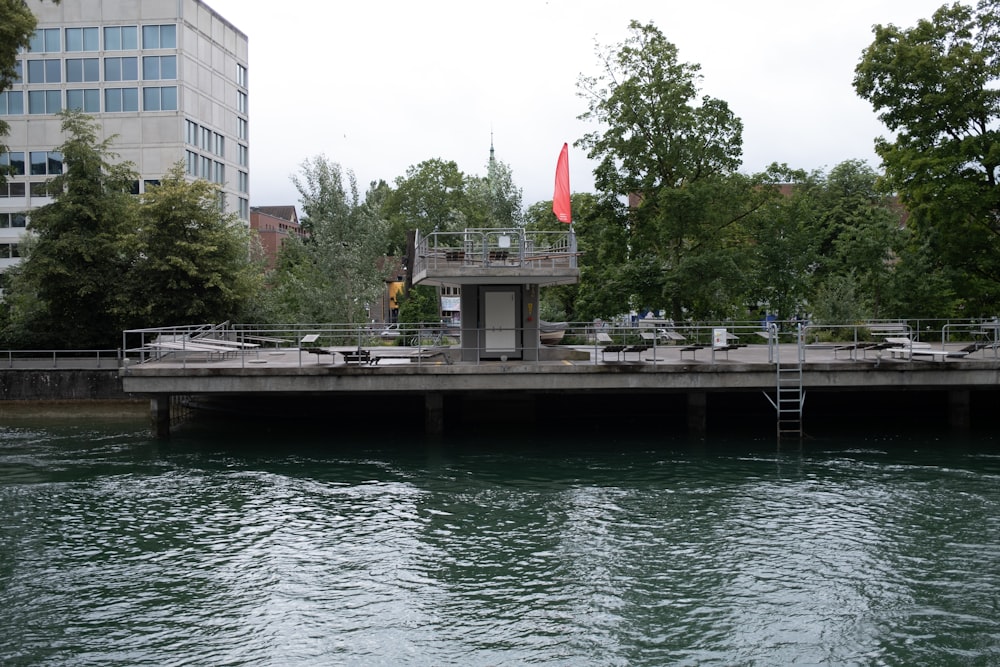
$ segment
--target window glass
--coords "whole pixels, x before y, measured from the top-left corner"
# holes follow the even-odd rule
[[[176,25],[148,25],[142,27],[143,43],[143,49],[161,49],[176,48]]]
[[[157,111],[161,110],[160,101],[160,89],[153,87],[145,87],[143,90],[143,109],[146,111]]]
[[[77,58],[66,60],[66,81],[71,83],[88,82],[96,82],[100,80],[100,67],[98,58]]]
[[[143,56],[143,80],[176,79],[176,56]]]
[[[66,105],[68,109],[73,109],[82,111],[86,113],[100,113],[100,93],[99,89],[68,89],[67,94]]]
[[[237,95],[237,108],[240,113],[247,113],[248,106],[248,102],[247,93],[238,90]]]
[[[28,60],[28,83],[61,83],[61,60],[57,59],[51,59],[47,60]]]
[[[136,50],[138,47],[137,34],[137,26],[110,26],[104,28],[104,38],[105,42],[104,49],[107,51],[130,50]]]
[[[23,91],[7,91],[0,94],[0,115],[15,115],[24,113]]]
[[[57,90],[28,91],[28,110],[29,114],[53,114],[61,112],[61,91]]]
[[[45,72],[44,65],[44,61],[40,60],[28,60],[28,83],[44,83],[44,78]]]
[[[45,151],[32,151],[30,154],[30,161],[31,175],[46,175],[46,170],[48,162],[48,153]]]
[[[244,145],[240,144],[238,147],[238,163],[242,166],[248,166],[248,147]]]
[[[16,183],[12,182],[8,184],[10,197],[24,197],[26,194],[26,184],[22,182]]]
[[[105,112],[125,112],[138,111],[138,88],[107,88],[105,91]]]
[[[63,161],[62,154],[57,151],[49,151],[47,154],[47,173],[51,175],[58,175],[63,173]]]
[[[129,81],[138,80],[138,57],[110,57],[105,59],[105,81]]]
[[[237,64],[237,82],[239,86],[243,87],[247,87],[247,68],[241,64]]]
[[[4,153],[0,153],[0,167],[4,167],[9,168],[8,175],[22,176],[25,175],[25,156],[24,152],[8,152]]]
[[[98,38],[99,34],[98,28],[94,27],[89,27],[85,28],[67,28],[65,31],[66,52],[89,51],[95,51],[99,50]]]
[[[30,40],[29,47],[30,52],[60,52],[60,29],[56,28],[40,29],[35,31]]]

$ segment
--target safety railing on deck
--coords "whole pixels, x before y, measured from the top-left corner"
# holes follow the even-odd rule
[[[428,270],[464,267],[514,267],[538,269],[553,268],[576,268],[578,254],[575,237],[572,232],[531,231],[520,228],[498,229],[469,229],[459,232],[433,232],[425,236],[417,236],[414,274]]]
[[[917,357],[922,354],[941,359],[976,354],[973,358],[997,360],[1000,348],[1000,323],[996,320],[921,320],[865,322],[848,324],[814,324],[801,321],[737,322],[688,322],[677,324],[669,320],[631,319],[614,322],[561,323],[556,330],[544,330],[540,340],[536,329],[496,328],[465,333],[470,339],[463,341],[460,326],[440,323],[402,324],[206,324],[125,331],[121,351],[96,351],[98,360],[127,359],[129,364],[168,360],[180,364],[237,361],[242,366],[271,362],[304,365],[345,360],[376,365],[381,360],[411,361],[417,364],[452,362],[461,359],[474,362],[519,360],[525,363],[540,363],[554,358],[540,351],[553,344],[590,352],[589,357],[577,363],[600,363],[631,360],[655,363],[675,359],[716,360],[716,354],[734,352],[746,346],[767,346],[769,363],[774,363],[776,345],[792,345],[802,362],[818,359],[879,359],[885,350],[898,353],[910,340]],[[7,351],[8,366],[17,358],[14,351]],[[63,363],[62,355],[53,357],[53,364]],[[902,354],[899,358],[911,361],[914,355]]]

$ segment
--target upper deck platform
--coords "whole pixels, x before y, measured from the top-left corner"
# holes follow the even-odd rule
[[[579,279],[578,255],[575,236],[571,230],[565,232],[533,231],[520,228],[500,228],[496,229],[468,229],[461,232],[434,232],[416,239],[412,274],[414,284],[443,285],[477,284],[482,285],[525,284],[547,285],[576,283]]]

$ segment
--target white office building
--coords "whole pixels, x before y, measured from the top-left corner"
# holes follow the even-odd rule
[[[59,112],[66,108],[79,109],[99,119],[104,138],[114,136],[112,150],[134,164],[139,177],[133,188],[137,194],[162,177],[177,162],[182,160],[190,177],[218,182],[224,189],[223,206],[249,223],[248,37],[200,0],[68,0],[61,3],[27,0],[39,22],[29,50],[20,55],[20,80],[0,95],[0,115],[11,127],[0,163],[13,169],[0,189],[0,272],[19,261],[18,242],[30,227],[30,210],[52,201],[45,189],[46,180],[62,172],[62,157],[56,148],[63,142]]]

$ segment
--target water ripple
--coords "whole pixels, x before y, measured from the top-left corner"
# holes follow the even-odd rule
[[[79,440],[26,430],[0,437],[0,519],[1,663],[48,665],[160,665],[453,664],[486,665],[900,664],[997,661],[1000,630],[1000,497],[995,456],[908,460],[883,447],[856,446],[802,456],[692,452],[488,452],[420,457],[395,450],[252,456],[211,447],[161,451],[128,435]]]

